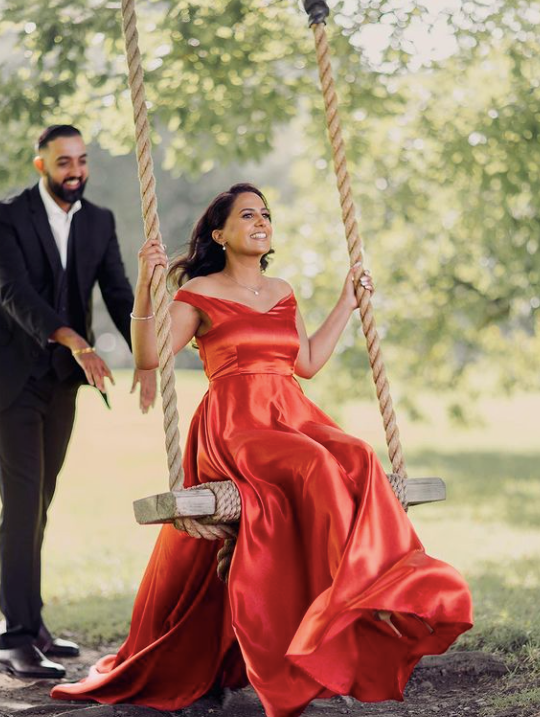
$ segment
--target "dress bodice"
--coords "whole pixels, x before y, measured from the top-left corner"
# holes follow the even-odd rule
[[[293,292],[280,300],[267,312],[260,312],[242,303],[191,292],[181,288],[175,295],[175,300],[189,303],[205,313],[212,324],[210,329],[203,335],[196,338],[197,343],[206,374],[211,382],[224,377],[242,374],[273,374],[292,375],[299,349],[299,341],[296,325],[296,302]]]

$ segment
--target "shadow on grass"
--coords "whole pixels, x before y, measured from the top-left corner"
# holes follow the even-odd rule
[[[44,620],[50,630],[53,634],[73,639],[88,647],[94,647],[104,645],[123,643],[128,634],[134,597],[133,592],[118,595],[105,597],[98,595],[89,595],[76,601],[64,602],[56,602],[46,605],[44,611]]]
[[[540,612],[538,608],[540,589],[540,561],[530,558],[502,565],[495,563],[486,564],[481,572],[466,577],[472,590],[475,612],[475,625],[473,629],[461,637],[456,645],[456,649],[481,650],[503,654],[511,660],[516,659],[536,671],[540,670]],[[127,593],[111,597],[91,595],[77,601],[50,605],[45,607],[45,621],[53,633],[73,639],[88,647],[119,645],[128,635],[133,599],[133,594]]]
[[[505,451],[493,452],[469,452],[447,453],[427,450],[410,453],[407,457],[411,476],[437,475],[445,479],[447,485],[448,499],[454,504],[485,506],[491,504],[497,519],[518,527],[540,527],[540,453],[522,454]]]
[[[479,649],[491,652],[501,652],[507,655],[522,658],[536,669],[540,669],[540,612],[538,608],[540,592],[540,562],[535,558],[527,558],[500,565],[494,562],[485,565],[483,571],[466,577],[472,591],[475,616],[475,627],[459,639],[458,648]]]

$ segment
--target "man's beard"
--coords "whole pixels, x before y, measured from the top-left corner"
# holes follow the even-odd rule
[[[49,188],[52,193],[58,198],[70,204],[73,204],[81,199],[83,195],[87,180],[81,181],[80,186],[76,189],[70,189],[65,186],[65,182],[73,178],[68,178],[62,183],[58,183],[53,180],[51,176],[47,173],[46,175]]]

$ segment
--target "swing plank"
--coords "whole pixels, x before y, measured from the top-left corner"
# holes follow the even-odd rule
[[[215,512],[216,500],[214,493],[209,489],[200,488],[196,490],[187,490],[163,493],[134,501],[133,505],[136,520],[140,524],[152,524],[173,522],[176,517],[199,517],[210,516]],[[446,495],[445,483],[442,479],[434,477],[407,479],[407,496],[409,506],[446,500]]]
[[[446,498],[446,487],[444,482],[441,478],[435,477],[424,477],[426,478],[407,479],[407,497],[408,505],[411,506],[434,502],[444,501]]]
[[[163,493],[134,501],[133,505],[136,521],[140,524],[168,523],[179,517],[201,517],[211,515],[216,511],[216,496],[210,489],[198,489],[196,490],[186,490]]]

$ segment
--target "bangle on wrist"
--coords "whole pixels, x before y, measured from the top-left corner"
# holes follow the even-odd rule
[[[147,316],[137,316],[132,312],[131,311],[130,316],[132,320],[141,321],[145,321],[150,320],[155,317],[155,314],[153,313]]]
[[[76,356],[84,354],[92,353],[96,352],[94,347],[84,347],[86,348],[76,349],[72,350],[71,352],[73,356]]]

